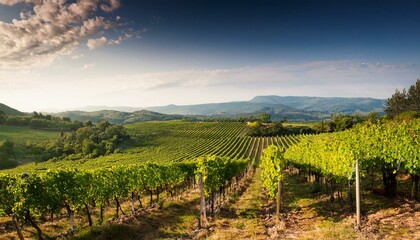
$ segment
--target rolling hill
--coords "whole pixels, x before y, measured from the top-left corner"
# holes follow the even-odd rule
[[[271,104],[254,102],[244,101],[239,102],[215,103],[208,104],[188,105],[181,106],[171,105],[160,107],[154,107],[146,108],[147,110],[159,112],[167,114],[197,115],[220,118],[232,118],[256,116],[262,113],[266,112],[270,114],[273,120],[278,120],[284,117],[290,120],[299,121],[315,121],[320,119],[324,114],[320,113],[298,110],[282,104]]]
[[[123,112],[112,110],[103,110],[99,111],[90,112],[80,111],[70,111],[53,114],[56,116],[61,117],[67,117],[73,120],[76,120],[84,122],[89,120],[95,123],[104,120],[106,120],[113,124],[125,124],[138,122],[153,121],[180,120],[184,117],[180,115],[171,115],[154,112],[143,110],[132,112]]]
[[[384,100],[368,98],[346,98],[306,97],[292,97],[270,96],[257,96],[249,101],[245,101],[221,103],[216,103],[178,106],[179,105],[172,105],[157,107],[148,107],[147,110],[169,114],[194,115],[200,115],[218,117],[235,117],[256,115],[265,112],[269,113],[273,119],[277,120],[284,117],[289,120],[296,121],[316,121],[321,119],[330,118],[332,114],[338,113],[345,114],[365,114],[371,112],[383,112],[385,102]]]
[[[336,113],[351,114],[360,113],[379,112],[383,112],[385,101],[380,99],[366,98],[350,98],[328,97],[315,97],[277,96],[258,96],[248,101],[253,103],[276,104],[282,104],[299,110],[310,111],[314,111],[326,113]]]
[[[1,111],[8,115],[17,115],[21,116],[26,114],[15,109],[4,104],[0,103],[0,111]]]
[[[204,118],[233,118],[257,116],[262,113],[269,113],[273,120],[279,120],[285,118],[289,121],[318,121],[322,119],[329,119],[334,114],[338,113],[351,115],[354,114],[365,114],[371,112],[383,113],[386,100],[369,98],[347,98],[333,97],[281,96],[269,95],[267,96],[257,96],[248,101],[242,101],[188,105],[173,105],[149,107],[143,109],[132,107],[123,107],[92,106],[81,108],[85,111],[69,111],[52,114],[59,117],[67,117],[73,120],[98,122],[102,120],[107,120],[114,124],[123,124],[148,121],[179,120],[189,116]],[[3,104],[0,104],[0,110],[11,115],[24,115],[26,114]],[[110,109],[108,110],[97,110],[99,109]]]

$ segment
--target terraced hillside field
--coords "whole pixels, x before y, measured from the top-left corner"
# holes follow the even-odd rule
[[[65,168],[70,168],[91,169],[145,162],[165,163],[192,160],[199,156],[208,155],[228,156],[232,158],[248,158],[251,160],[258,159],[263,149],[269,145],[274,144],[285,148],[298,141],[298,137],[291,136],[285,137],[265,137],[253,138],[244,136],[241,134],[245,128],[245,124],[241,123],[211,122],[195,122],[169,121],[165,122],[147,122],[124,125],[132,138],[122,146],[119,153],[92,159],[87,158],[76,160],[49,161],[36,164],[35,163],[27,164],[11,170],[5,170],[2,172],[16,173],[42,171],[50,169]]]
[[[241,123],[197,122],[199,123],[181,122],[172,121],[174,122],[150,122],[125,125],[129,133],[136,139],[137,143],[133,143],[135,147],[128,149],[126,153],[136,153],[151,161],[166,162],[181,161],[195,158],[199,156],[208,154],[215,155],[228,156],[236,158],[241,158],[245,156],[246,150],[249,144],[249,138],[239,136],[245,125]]]
[[[291,136],[263,137],[257,137],[251,138],[248,150],[246,156],[252,160],[259,162],[260,157],[263,149],[267,148],[270,145],[275,145],[281,148],[282,148],[286,149],[295,144],[299,142],[301,135],[294,135],[296,136],[289,135]]]
[[[240,134],[245,127],[244,123],[237,123],[199,122],[195,123],[176,121],[169,121],[165,122],[148,122],[125,125],[132,138],[122,146],[119,153],[92,159],[87,158],[76,160],[71,160],[49,161],[36,164],[34,163],[24,165],[14,169],[1,171],[12,173],[33,172],[61,168],[82,168],[92,169],[146,162],[154,162],[158,163],[173,162],[177,162],[194,159],[199,156],[209,154],[214,155],[229,156],[235,158],[245,158],[246,156],[251,139],[247,137],[240,137]]]

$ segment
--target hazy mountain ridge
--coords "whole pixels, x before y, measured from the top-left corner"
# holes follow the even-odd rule
[[[199,115],[204,116],[218,118],[235,118],[257,116],[265,112],[269,113],[273,120],[279,120],[285,117],[288,119],[298,121],[315,121],[320,119],[322,114],[318,113],[304,111],[291,108],[285,105],[279,104],[255,103],[247,101],[243,101],[241,102],[213,103],[208,104],[186,105],[179,106],[177,105],[171,105],[160,107],[150,107],[145,109],[152,111],[161,112],[167,114],[177,114],[193,116]]]
[[[272,96],[257,96],[250,100],[250,102],[264,103],[271,104],[283,104],[295,109],[307,111],[314,111],[326,113],[334,113],[353,114],[358,113],[379,112],[383,112],[385,105],[385,100],[380,99],[368,98],[351,98],[329,97],[314,97],[278,96],[270,95]]]
[[[98,122],[104,120],[108,121],[115,124],[123,124],[146,121],[180,120],[185,118],[185,116],[201,116],[198,118],[233,118],[257,116],[265,111],[271,115],[273,120],[279,120],[285,118],[290,121],[316,121],[329,118],[336,113],[348,114],[376,112],[382,113],[385,106],[385,100],[369,98],[351,98],[329,97],[312,97],[280,96],[270,95],[268,96],[257,96],[248,101],[243,101],[187,105],[173,105],[149,107],[143,109],[132,107],[126,107],[90,106],[82,108],[84,111],[69,111],[52,114],[61,117],[67,117],[73,120]],[[24,115],[24,113],[0,103],[0,109],[8,114]],[[97,111],[89,111],[87,110],[108,109]]]
[[[95,106],[91,105],[93,106],[88,106],[84,107],[76,108],[68,110],[69,111],[74,111],[93,112],[97,112],[105,110],[113,111],[126,112],[134,112],[143,110],[143,108],[139,107],[120,106],[107,106],[103,105],[99,106]]]
[[[144,110],[137,111],[133,112],[124,112],[112,110],[102,110],[100,111],[89,112],[81,111],[70,111],[53,114],[56,116],[63,117],[67,117],[73,120],[76,120],[84,122],[89,120],[95,123],[104,120],[106,120],[113,124],[125,124],[138,122],[151,121],[177,120],[184,118],[180,115],[171,115],[165,114]]]
[[[383,112],[385,104],[385,100],[369,98],[311,97],[294,97],[296,96],[285,97],[270,95],[272,96],[257,96],[248,101],[220,103],[201,104],[193,105],[170,105],[158,107],[148,107],[147,110],[169,114],[194,115],[200,115],[220,117],[232,117],[256,115],[267,111],[275,121],[284,118],[295,121],[314,121],[326,118],[330,118],[332,114],[339,113],[352,115],[356,113],[365,114],[371,112]]]
[[[258,112],[266,108],[275,107],[283,110],[284,111],[289,111],[293,109],[283,104],[268,105],[265,103],[255,103],[247,101],[239,101],[237,102],[215,103],[204,104],[190,105],[171,105],[160,107],[150,107],[144,108],[147,110],[159,112],[167,114],[195,115],[203,115],[207,116],[225,114],[234,114],[253,113]]]

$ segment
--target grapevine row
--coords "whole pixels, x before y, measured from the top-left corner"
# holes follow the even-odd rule
[[[384,183],[387,194],[395,195],[396,187],[396,174],[398,170],[403,169],[414,177],[420,175],[420,141],[418,136],[420,132],[420,119],[400,122],[387,122],[374,124],[370,123],[358,126],[350,130],[342,132],[325,134],[307,137],[303,139],[297,144],[291,147],[286,151],[285,156],[291,164],[298,168],[313,171],[321,175],[333,180],[342,182],[351,176],[352,171],[355,160],[359,159],[361,168],[364,175],[367,169],[377,168],[382,171],[384,178]]]
[[[103,218],[104,207],[111,201],[115,202],[116,218],[122,210],[120,202],[126,199],[131,199],[132,212],[134,213],[134,201],[140,200],[142,195],[150,194],[152,204],[154,193],[158,203],[160,194],[164,191],[171,195],[178,193],[181,187],[192,183],[196,174],[201,173],[205,176],[204,184],[206,193],[210,194],[228,182],[235,176],[244,171],[247,165],[248,160],[232,160],[226,157],[207,157],[205,161],[198,159],[197,163],[188,162],[167,164],[159,164],[149,163],[145,164],[114,167],[107,169],[98,169],[94,171],[72,169],[66,170],[48,171],[40,173],[17,175],[0,175],[0,215],[6,215],[20,218],[30,222],[38,232],[38,238],[43,238],[43,232],[36,223],[35,216],[53,216],[65,209],[70,219],[70,230],[74,229],[74,211],[85,211],[90,227],[92,223],[91,213],[95,207],[99,207],[101,222]]]

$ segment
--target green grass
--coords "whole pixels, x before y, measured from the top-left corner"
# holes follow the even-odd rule
[[[26,142],[31,141],[35,143],[41,142],[45,140],[54,139],[59,137],[60,136],[60,132],[54,131],[38,130],[29,128],[29,127],[6,126],[0,125],[0,140],[5,140],[10,141],[17,145],[24,145]]]
[[[14,157],[18,162],[23,163],[30,162],[28,161],[38,160],[39,156],[35,156],[28,151],[26,144],[30,142],[33,143],[39,143],[46,140],[51,140],[60,137],[60,132],[56,131],[38,130],[27,127],[10,126],[6,126],[0,125],[0,140],[6,140],[14,143]]]

